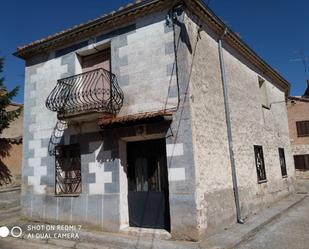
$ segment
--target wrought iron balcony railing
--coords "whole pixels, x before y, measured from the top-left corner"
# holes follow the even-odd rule
[[[91,71],[58,80],[57,84],[48,97],[46,101],[46,107],[52,111],[57,112],[59,120],[74,116],[79,115],[98,112],[114,115],[118,113],[123,103],[123,93],[117,82],[116,76],[112,73],[102,68],[99,68]]]

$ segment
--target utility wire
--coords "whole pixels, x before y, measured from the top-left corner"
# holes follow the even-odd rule
[[[201,38],[200,35],[200,30],[198,30],[196,40],[193,51],[192,56],[191,64],[190,66],[188,78],[185,91],[184,93],[184,97],[182,103],[182,105],[180,105],[181,110],[178,118],[178,122],[175,134],[174,135],[174,144],[173,149],[171,155],[173,155],[175,147],[175,145],[177,142],[179,132],[181,123],[182,122],[182,118],[184,111],[185,104],[187,100],[188,93],[189,87],[191,81],[191,77],[193,69],[195,59],[196,55],[196,51],[198,42]],[[170,167],[172,162],[173,156],[171,156],[168,163],[168,168]],[[173,135],[173,132],[172,133]]]
[[[174,72],[175,70],[177,89],[177,95],[178,97],[176,110],[178,110],[180,102],[180,92],[179,81],[178,62],[178,51],[180,43],[181,35],[181,29],[178,36],[177,43],[176,40],[176,34],[174,18],[173,16],[175,12],[172,10],[170,14],[170,18],[172,23],[173,32],[173,36],[174,56],[174,61],[172,69],[172,72],[170,77],[168,90],[167,97],[165,102],[164,111],[168,110],[166,109],[169,97],[171,86],[173,79]],[[184,14],[182,18],[182,24],[184,21]]]

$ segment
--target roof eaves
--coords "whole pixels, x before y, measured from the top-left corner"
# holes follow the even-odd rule
[[[289,96],[288,99],[291,100],[299,101],[304,102],[309,102],[309,98],[299,97],[293,96]]]
[[[126,15],[152,5],[160,2],[164,2],[164,0],[146,0],[142,1],[137,1],[134,3],[130,3],[124,7],[120,7],[117,11],[113,11],[108,14],[105,14],[95,19],[91,20],[87,22],[59,32],[55,34],[39,40],[35,41],[24,46],[18,47],[16,52],[13,53],[13,55],[24,59],[26,58],[26,54],[41,48],[47,47],[65,39],[75,35],[79,33],[85,32],[96,27],[105,23]]]
[[[226,41],[230,43],[234,47],[236,47],[238,51],[243,51],[251,61],[255,61],[256,66],[264,73],[273,77],[270,78],[276,78],[280,83],[282,90],[284,90],[288,97],[290,90],[290,83],[279,73],[275,70],[254,51],[231,29],[210,9],[206,6],[204,2],[200,0],[184,0],[189,8],[197,9],[200,11],[193,11],[197,14],[202,12],[206,18],[203,19],[207,19],[207,23],[213,24],[208,26],[218,35],[222,35],[227,28],[227,32]]]
[[[83,32],[86,32],[98,26],[144,8],[161,2],[168,2],[165,0],[145,0],[129,4],[125,7],[121,7],[116,11],[114,11],[88,22],[60,32],[43,39],[38,40],[20,48],[18,48],[14,55],[21,58],[26,58],[26,55],[41,48],[45,48]],[[286,80],[266,62],[258,55],[238,36],[218,17],[200,0],[184,0],[187,6],[192,7],[199,10],[198,13],[203,13],[207,20],[212,25],[208,25],[220,36],[227,27],[228,32],[226,40],[240,51],[247,55],[250,61],[254,61],[256,66],[264,73],[278,80],[280,86],[285,92],[288,97],[290,89],[290,83]],[[177,2],[176,0],[171,2],[171,4]]]
[[[159,111],[147,112],[139,113],[135,114],[131,114],[123,116],[108,118],[104,118],[106,117],[99,118],[98,123],[101,127],[104,127],[116,124],[120,124],[124,125],[130,123],[142,120],[142,121],[149,120],[160,117],[168,116],[172,116],[174,112],[173,111],[161,110],[157,110]]]

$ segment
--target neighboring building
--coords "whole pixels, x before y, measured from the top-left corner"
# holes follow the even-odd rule
[[[23,123],[23,110],[18,118],[17,118],[11,122],[9,128],[4,129],[0,135],[0,188],[6,188],[11,187],[20,186],[21,180],[22,153],[22,145]],[[24,105],[13,103],[7,107],[8,112],[22,107]]]
[[[185,0],[174,6],[175,1],[149,0],[134,3],[84,24],[72,28],[19,48],[15,55],[26,60],[23,175],[22,180],[22,203],[24,215],[46,219],[92,225],[102,230],[116,232],[137,227],[164,229],[171,232],[174,238],[198,240],[202,234],[209,233],[235,222],[237,213],[244,218],[293,192],[294,168],[289,139],[287,114],[285,99],[289,91],[289,84],[230,30],[225,33],[226,26],[200,0]],[[227,82],[233,144],[233,153],[229,154],[228,114],[226,118],[222,78]],[[238,189],[232,179],[233,160],[235,161]],[[224,36],[222,58],[219,54],[219,38]],[[234,194],[239,193],[240,209],[236,209]]]
[[[289,97],[288,106],[288,113],[290,137],[292,146],[292,153],[293,153],[296,172],[296,176],[301,177],[309,178],[309,80],[307,83],[308,85],[306,90],[302,96],[296,97]]]

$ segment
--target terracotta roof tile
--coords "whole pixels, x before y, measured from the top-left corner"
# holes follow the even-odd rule
[[[300,97],[294,96],[289,96],[288,99],[298,101],[305,102],[309,102],[309,98],[298,96]]]
[[[167,116],[172,116],[174,112],[161,110],[160,111],[148,112],[141,113],[123,116],[117,117],[111,117],[107,118],[105,117],[99,118],[98,124],[101,126],[108,126],[118,124],[124,124],[130,122],[134,122],[144,120],[148,120],[160,117]]]
[[[111,12],[89,21],[57,33],[46,38],[35,41],[27,45],[18,48],[14,55],[24,59],[37,52],[47,50],[58,45],[63,45],[67,42],[71,42],[75,38],[80,40],[83,36],[86,37],[104,24],[113,23],[115,26],[116,20],[123,22],[124,17],[129,17],[134,14],[141,15],[141,10],[145,10],[145,13],[149,13],[150,8],[155,11],[156,8],[163,7],[163,2],[166,8],[167,6],[175,4],[176,1],[166,0],[138,0],[125,6],[121,7],[116,11]],[[290,85],[288,81],[283,78],[280,74],[269,65],[246,44],[240,37],[235,34],[232,30],[228,29],[228,33],[225,37],[226,42],[239,52],[241,56],[248,60],[264,74],[273,79],[276,85],[285,92],[288,97]],[[194,13],[217,34],[221,35],[227,27],[223,21],[214,14],[211,10],[207,8],[202,0],[183,0],[189,10]]]
[[[141,3],[145,1],[146,0],[137,0],[135,1],[130,3],[126,5],[120,7],[116,10],[114,10],[108,13],[105,13],[98,17],[93,19],[91,19],[85,22],[63,30],[53,34],[41,39],[36,40],[28,44],[22,45],[17,47],[17,53],[20,52],[20,51],[33,46],[38,45],[54,38],[56,38],[64,34],[75,30],[91,24],[96,22],[105,17],[114,15],[119,12],[130,8]]]

